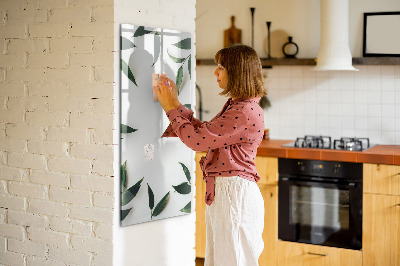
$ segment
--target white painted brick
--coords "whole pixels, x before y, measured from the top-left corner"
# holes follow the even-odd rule
[[[113,23],[111,22],[102,23],[100,22],[92,22],[88,23],[72,23],[70,30],[70,35],[73,36],[108,36],[112,37],[113,29]]]
[[[2,151],[0,151],[0,165],[1,165],[5,166],[7,163],[7,154],[9,153]],[[1,174],[1,170],[0,172]]]
[[[4,208],[0,208],[0,224],[5,223],[6,223],[7,214],[8,210]],[[6,182],[0,182],[0,189],[2,185],[2,184]],[[0,245],[0,251],[1,249],[1,243]],[[1,192],[1,188],[0,190]]]
[[[115,130],[104,130],[94,129],[93,140],[94,143],[109,144],[113,144],[113,131]]]
[[[47,24],[33,24],[29,25],[29,29],[28,30],[30,38],[41,37],[60,37],[67,36],[69,33],[70,27],[69,29],[69,24],[65,23],[53,24],[49,24],[45,23]]]
[[[79,190],[72,190],[68,188],[69,189],[54,187],[50,187],[49,194],[49,196],[50,200],[54,201],[70,203],[81,205],[85,205],[87,206],[91,205],[91,192]]]
[[[113,10],[108,7],[94,7],[92,13],[92,19],[97,22],[112,22],[114,21],[114,17]]]
[[[1,207],[18,210],[24,210],[25,206],[25,199],[21,197],[19,197],[8,195],[0,195],[0,207]]]
[[[112,37],[98,36],[94,36],[93,39],[93,51],[96,52],[110,52],[114,51],[114,40]]]
[[[0,25],[0,36],[2,36],[2,38],[15,38],[22,39],[27,37],[27,30],[25,25],[8,25],[6,26]]]
[[[107,113],[113,113],[113,99],[98,99],[78,98],[66,97],[68,98],[60,97],[48,97],[49,106],[49,110],[54,112],[59,111],[57,112],[64,111],[69,111],[77,113],[94,113],[98,114]]]
[[[24,62],[24,55],[15,55],[12,54],[8,55],[0,55],[0,67],[8,67],[8,68],[16,66],[23,66]]]
[[[92,51],[92,38],[90,37],[66,37],[64,38],[51,38],[50,41],[50,51],[51,53],[56,52],[66,52],[66,51],[74,53],[88,53]]]
[[[68,82],[72,81],[76,82],[77,81],[90,81],[91,75],[91,69],[88,67],[75,67],[77,68],[57,69],[48,69],[47,72],[47,77],[49,80],[56,81],[64,81]]]
[[[105,162],[100,160],[94,160],[93,165],[92,173],[97,174],[103,176],[109,176],[113,175],[113,163],[109,162]]]
[[[109,0],[69,0],[69,6],[73,6],[77,7],[84,6],[89,6],[93,7],[102,6],[107,6],[111,8],[112,8],[113,4],[113,1]],[[111,10],[110,12],[112,12]]]
[[[24,96],[24,84],[21,82],[9,82],[11,83],[6,82],[2,82],[1,84],[0,82],[0,96],[11,96],[15,97],[17,96],[21,97]]]
[[[8,53],[11,54],[20,54],[24,52],[35,53],[40,53],[45,52],[47,51],[47,47],[46,43],[47,43],[46,39],[10,39],[9,43],[8,44]]]
[[[108,66],[113,63],[113,53],[111,52],[101,52],[103,53],[98,52],[100,53],[84,54],[81,53],[77,54],[71,54],[70,60],[70,64],[72,67],[89,66]]]
[[[68,234],[57,232],[30,227],[26,229],[28,233],[27,238],[31,241],[48,245],[55,246],[63,248],[67,248],[68,246]]]
[[[113,68],[109,67],[95,67],[94,72],[94,79],[99,82],[109,82],[113,80],[114,75]]]
[[[1,166],[0,169],[0,179],[2,180],[17,181],[21,181],[24,173],[22,169],[5,166]]]
[[[47,10],[41,9],[30,9],[26,10],[9,10],[7,13],[7,24],[29,24],[47,22]]]
[[[2,254],[6,252],[6,247],[7,239],[5,237],[1,237],[0,235],[0,254]]]
[[[112,225],[108,224],[100,223],[96,223],[94,226],[94,230],[93,228],[96,237],[99,238],[103,239],[112,240],[113,236],[112,234],[113,230]]]
[[[44,69],[39,69],[19,68],[16,67],[12,69],[7,71],[6,76],[7,74],[7,80],[10,81],[32,81],[36,82],[40,81],[44,81],[46,77],[46,70]]]
[[[27,6],[24,0],[2,0],[1,3],[1,8],[5,10],[15,10],[22,9]]]
[[[66,249],[50,246],[49,248],[49,252],[48,257],[53,260],[63,261],[64,263],[82,265],[90,265],[91,255],[91,254],[84,251],[79,251],[71,249]]]
[[[65,263],[57,261],[47,259],[43,258],[41,258],[33,256],[28,256],[27,259],[27,265],[32,266],[65,266]]]
[[[45,244],[40,244],[30,241],[21,241],[10,238],[8,241],[8,250],[17,253],[19,253],[27,255],[34,255],[38,256],[45,257],[47,249]]]
[[[69,146],[67,143],[63,142],[56,142],[42,141],[28,140],[28,151],[31,153],[35,154],[52,155],[60,156],[67,155],[68,150]]]
[[[101,83],[97,84],[91,83],[72,83],[69,85],[70,93],[70,97],[83,98],[104,98],[109,99],[113,98],[113,87],[112,83]]]
[[[0,122],[3,122],[17,124],[22,124],[24,119],[24,115],[25,113],[20,111],[18,112],[13,112],[9,110],[8,111],[2,112],[0,114]]]
[[[93,264],[97,266],[107,266],[112,265],[113,261],[113,255],[111,254],[95,254],[94,258],[93,259]]]
[[[112,242],[107,240],[97,239],[95,238],[72,235],[71,237],[71,241],[72,247],[78,250],[83,251],[81,250],[92,252],[99,254],[108,254],[112,253]]]
[[[24,231],[25,233],[23,226],[16,225],[10,224],[0,224],[0,236],[3,236],[18,239],[23,240],[24,238]]]
[[[0,82],[3,82],[4,81],[6,77],[6,73],[5,69],[0,68]]]
[[[10,210],[8,212],[8,223],[11,224],[27,226],[43,229],[48,228],[49,224],[49,218],[46,216],[41,215],[33,213],[21,212]]]
[[[113,146],[111,145],[93,144],[80,144],[72,143],[71,145],[71,149],[70,154],[75,157],[81,158],[92,159],[96,159],[105,161],[112,162],[114,158],[113,153]]]
[[[40,155],[25,153],[26,154],[14,153],[9,153],[8,158],[8,162],[9,166],[11,166],[23,168],[28,168],[42,170],[46,170],[46,159],[44,156]]]
[[[3,253],[5,252],[0,252],[0,261],[1,265],[10,265],[14,266],[19,265],[24,265],[24,256],[21,254],[16,254],[11,252]]]
[[[62,217],[67,217],[67,215],[69,211],[68,205],[64,203],[52,202],[48,200],[29,199],[28,210],[28,211],[32,213],[36,213],[53,216]]]
[[[52,185],[62,187],[68,187],[70,184],[70,179],[69,174],[67,174],[51,172],[36,170],[31,170],[29,177],[30,182],[40,184],[48,185]]]
[[[55,141],[76,142],[83,143],[81,142],[86,142],[87,138],[87,130],[82,128],[83,129],[62,128],[54,127],[50,127],[47,136],[47,140]]]
[[[32,83],[27,83],[27,87],[28,95],[31,96],[59,96],[66,97],[68,93],[67,85],[65,82],[57,81],[46,81],[48,82]]]
[[[93,198],[93,205],[97,207],[112,208],[113,208],[114,200],[113,196],[109,194],[94,193]]]
[[[60,171],[68,173],[83,174],[89,174],[91,170],[91,161],[86,159],[73,158],[57,157],[52,157],[54,158],[50,158],[48,162],[48,166],[50,171]]]
[[[113,115],[111,114],[102,114],[104,115],[100,116],[97,114],[76,114],[72,113],[70,117],[70,127],[75,128],[90,128],[109,129],[113,124]]]
[[[74,22],[89,23],[91,20],[91,12],[90,8],[86,7],[81,7],[79,8],[71,8],[55,9],[51,9],[49,13],[50,13],[49,18],[49,23],[69,23]]]
[[[92,191],[107,192],[112,193],[113,191],[114,182],[113,178],[109,177],[105,177],[94,174],[91,174],[87,176],[79,175],[71,175],[71,187],[78,189],[80,189]]]
[[[9,98],[7,106],[10,111],[16,112],[24,110],[25,111],[47,111],[47,107],[46,100],[44,97],[33,96],[31,97],[21,97],[15,98],[17,97],[11,97]]]
[[[50,223],[50,228],[54,231],[81,235],[86,236],[90,236],[92,232],[92,223],[90,222],[86,222],[67,218],[52,217]]]
[[[3,112],[7,110],[7,107],[8,97],[3,96],[1,97],[0,98],[0,111]]]
[[[41,127],[18,126],[11,124],[7,124],[9,125],[6,125],[6,136],[9,138],[19,139],[28,140],[30,139],[35,140],[41,140],[45,139],[45,133]]]
[[[29,0],[27,8],[44,8],[48,9],[59,8],[67,7],[67,0]]]
[[[64,112],[58,112],[54,113],[35,111],[33,112],[27,112],[26,115],[26,121],[27,125],[34,126],[68,126],[69,124],[69,114]]]
[[[1,195],[5,195],[7,192],[7,182],[4,180],[0,180],[0,193]],[[1,224],[1,220],[0,222]]]
[[[41,53],[43,54],[29,54],[28,57],[28,67],[31,68],[39,68],[43,67],[54,68],[62,68],[68,66],[69,59],[68,58],[68,54],[66,53],[55,53],[45,54]]]
[[[89,207],[73,205],[71,207],[71,211],[69,215],[69,217],[81,220],[92,221],[97,222],[112,223],[112,218],[113,214],[112,209],[107,209],[95,207]]]
[[[20,183],[13,182],[9,182],[8,185],[8,190],[10,194],[11,195],[27,197],[40,199],[47,198],[48,191],[47,187],[45,187],[41,185],[27,183],[23,183],[19,182]]]

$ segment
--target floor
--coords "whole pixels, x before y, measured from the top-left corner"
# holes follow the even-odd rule
[[[196,261],[196,266],[204,266],[204,259],[202,258],[196,258],[195,263]]]

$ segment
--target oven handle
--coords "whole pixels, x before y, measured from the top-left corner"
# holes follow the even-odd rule
[[[324,181],[306,180],[297,178],[281,177],[280,180],[285,182],[289,182],[292,184],[314,186],[316,185],[320,187],[336,187],[340,188],[353,189],[357,186],[355,182],[340,182]]]

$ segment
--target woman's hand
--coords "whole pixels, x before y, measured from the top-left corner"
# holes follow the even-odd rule
[[[158,86],[153,86],[153,89],[157,95],[158,101],[159,101],[162,108],[163,108],[166,114],[170,109],[175,109],[174,104],[172,99],[173,99],[169,85],[165,78],[161,77],[160,76],[160,80],[157,85]]]
[[[179,107],[180,103],[178,99],[178,89],[175,83],[165,75],[161,75],[163,76],[160,76],[161,81],[165,84],[166,82],[170,84],[171,90],[171,96],[172,102],[174,107],[177,108]]]

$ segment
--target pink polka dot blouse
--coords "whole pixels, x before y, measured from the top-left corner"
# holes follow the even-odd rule
[[[227,177],[232,176],[239,176],[248,180],[256,182],[260,179],[254,160],[256,156],[257,149],[262,141],[265,127],[263,110],[258,104],[260,97],[256,97],[246,99],[235,99],[229,98],[225,104],[221,112],[216,115],[212,120],[203,122],[193,117],[193,111],[186,108],[181,104],[178,109],[173,109],[167,112],[167,116],[171,122],[161,137],[179,137],[185,145],[195,151],[207,151],[207,154],[201,158],[200,165],[206,185],[205,203],[210,206],[215,196],[214,186],[215,176]]]

